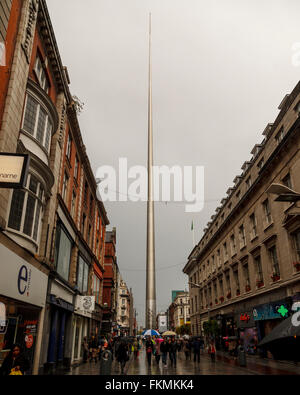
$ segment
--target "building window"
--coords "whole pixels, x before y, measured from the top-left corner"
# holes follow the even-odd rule
[[[240,189],[236,194],[237,201],[239,201],[241,197],[241,194]]]
[[[75,191],[73,191],[72,196],[71,210],[71,214],[73,218],[74,217],[76,208],[76,195]]]
[[[45,109],[41,106],[39,102],[31,96],[32,95],[27,94],[25,111],[24,112],[23,124],[22,128],[31,135],[49,152],[50,148],[51,134],[52,134],[53,126],[52,122]]]
[[[259,169],[260,170],[263,168],[264,164],[264,158],[262,158],[259,162],[257,166]]]
[[[67,142],[66,155],[70,162],[71,157],[72,147],[72,141],[71,134],[69,133]]]
[[[68,187],[69,177],[67,173],[65,171],[64,176],[62,190],[62,197],[64,201],[66,201],[68,193]]]
[[[257,224],[255,214],[253,213],[250,217],[250,228],[251,226],[250,235],[252,241],[257,235]]]
[[[276,279],[280,278],[280,271],[278,258],[277,253],[276,246],[274,246],[269,249],[269,253],[271,258],[273,272],[272,277],[274,281],[274,276]]]
[[[230,238],[231,244],[231,254],[233,257],[236,253],[236,247],[235,236],[233,235],[232,234]]]
[[[251,177],[249,177],[246,181],[247,190],[248,188],[249,190],[252,184]]]
[[[243,225],[241,225],[239,229],[240,245],[240,249],[244,248],[246,245],[246,243],[245,230]]]
[[[276,133],[275,139],[278,145],[279,145],[282,140],[283,140],[284,134],[284,127],[282,126],[277,134]]]
[[[42,184],[30,173],[27,179],[27,185],[25,190],[14,189],[12,197],[10,212],[8,222],[8,226],[9,228],[19,232],[25,234],[37,242],[39,233],[44,201],[44,190]]]
[[[264,284],[263,274],[261,260],[261,256],[259,255],[254,258],[255,269],[256,268],[257,277],[256,279],[257,287],[259,287]]]
[[[266,227],[267,226],[272,223],[272,218],[270,208],[269,200],[267,198],[263,203],[264,215],[265,215],[265,219],[264,223]]]
[[[247,263],[243,265],[243,271],[245,283],[245,291],[248,292],[251,290],[250,283],[249,270],[248,263]]]
[[[217,252],[217,267],[219,268],[221,265],[221,260],[220,249],[218,249]]]
[[[240,286],[239,279],[238,270],[234,270],[236,271],[233,271],[234,279],[236,287],[236,291],[237,297],[240,293]]]
[[[78,176],[79,162],[76,154],[75,158],[74,173],[74,179],[77,181],[78,180]]]
[[[85,230],[86,216],[84,213],[82,217],[81,232],[84,237]]]
[[[101,302],[101,297],[100,293],[101,281],[95,274],[94,276],[94,282],[93,293],[95,297],[95,302],[98,304],[102,303]]]
[[[228,253],[227,244],[226,241],[223,245],[224,255],[224,263],[228,261]]]
[[[42,64],[42,62],[39,56],[37,56],[34,69],[35,72],[40,85],[42,89],[44,89],[46,92],[47,94],[49,91],[49,84],[47,76]]]
[[[89,267],[88,263],[85,262],[79,254],[77,273],[77,286],[80,292],[82,293],[86,293],[88,289],[88,281]]]
[[[125,300],[126,299],[122,298],[122,303],[123,307],[125,304]]]
[[[72,245],[72,240],[64,230],[61,225],[59,225],[57,231],[56,241],[55,260],[57,273],[64,279],[67,281],[69,280],[69,271],[71,255]]]

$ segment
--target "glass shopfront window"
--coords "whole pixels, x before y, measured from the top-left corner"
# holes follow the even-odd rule
[[[9,298],[1,297],[0,295],[0,366],[1,366],[5,358],[11,350],[14,344],[18,344],[21,348],[24,356],[29,362],[30,368],[25,374],[31,374],[32,372],[35,348],[39,322],[40,309],[36,307],[19,302]]]

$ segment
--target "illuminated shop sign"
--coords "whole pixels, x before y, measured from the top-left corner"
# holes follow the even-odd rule
[[[289,308],[288,304],[283,302],[283,303],[279,301],[280,302],[278,302],[256,306],[253,310],[253,316],[255,321],[264,320],[268,320],[282,318],[287,318],[289,314]]]
[[[29,155],[25,154],[0,153],[0,188],[11,188],[15,189],[20,188],[24,188],[28,172],[29,162]]]

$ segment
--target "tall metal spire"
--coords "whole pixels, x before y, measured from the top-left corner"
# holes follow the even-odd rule
[[[145,323],[147,329],[156,329],[156,293],[155,258],[155,240],[154,217],[153,185],[153,133],[152,110],[152,71],[151,36],[151,12],[149,15],[149,81],[148,104],[148,191],[147,214],[147,256],[146,279],[146,316]]]

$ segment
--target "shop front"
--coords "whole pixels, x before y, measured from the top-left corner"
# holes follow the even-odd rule
[[[259,342],[266,336],[279,324],[290,315],[291,311],[292,303],[292,298],[288,297],[274,302],[267,303],[253,307],[253,317],[255,322],[257,326],[257,330],[258,342]],[[267,356],[271,358],[271,354],[267,352]]]
[[[246,310],[242,310],[237,312],[235,316],[235,320],[237,328],[238,334],[238,338],[242,341],[246,351],[249,354],[256,354],[257,350],[258,338],[258,334],[256,325],[254,319],[253,314],[253,310],[244,311]]]
[[[83,357],[83,349],[82,345],[85,336],[89,340],[91,334],[95,334],[92,328],[92,315],[95,308],[95,296],[83,296],[77,295],[75,301],[75,307],[73,321],[73,329],[72,360],[72,366],[80,363]]]
[[[0,283],[0,367],[4,359],[11,349],[14,344],[20,345],[26,358],[29,360],[30,368],[27,374],[37,374],[37,369],[40,350],[41,334],[43,323],[43,314],[46,302],[46,297],[48,280],[48,276],[27,262],[4,246],[0,244],[1,266],[5,261],[5,270],[1,270]]]
[[[74,307],[73,301],[74,297],[74,293],[65,285],[56,280],[53,279],[51,283],[50,292],[47,299],[48,305],[48,336],[47,357],[46,362],[44,365],[44,373],[51,374],[61,369],[67,369],[71,367],[72,337],[72,327]]]

